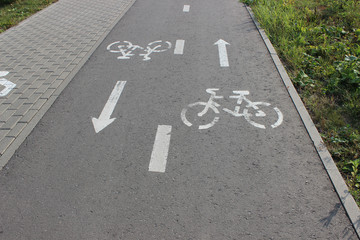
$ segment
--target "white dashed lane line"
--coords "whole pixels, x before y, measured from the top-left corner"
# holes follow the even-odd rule
[[[149,167],[149,171],[152,172],[157,172],[164,173],[166,169],[166,166],[169,148],[171,135],[172,126],[164,125],[159,125],[157,131],[154,144],[150,162]]]
[[[175,45],[174,54],[183,54],[184,48],[185,40],[177,40]]]
[[[190,10],[190,5],[184,5],[183,10],[183,12],[189,12]]]

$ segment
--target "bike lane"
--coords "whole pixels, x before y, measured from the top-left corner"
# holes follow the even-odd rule
[[[279,76],[267,50],[243,5],[235,1],[220,2],[213,0],[192,2],[165,0],[138,0],[99,47],[62,94],[5,168],[0,174],[1,230],[6,239],[69,239],[340,239],[355,239],[356,236],[311,142]],[[266,112],[266,117],[252,118],[267,129],[254,126],[242,116],[235,117],[222,109],[234,110],[237,105],[233,91],[248,91],[248,102],[240,104],[240,114],[245,108],[254,115],[259,111],[245,106],[253,102],[267,102],[272,106],[256,105]],[[147,51],[135,49],[129,59],[117,59],[125,53],[110,52],[106,47],[115,42],[128,41],[145,49],[148,44],[159,40],[149,48],[164,42],[164,50],[171,44],[171,48],[163,52],[153,52],[147,57],[141,55]],[[217,88],[216,95],[220,96],[202,118],[195,115],[204,109],[193,107],[186,111],[186,118],[194,124],[191,128],[181,120],[181,113],[192,103],[207,103],[210,96],[206,89]],[[104,115],[106,119],[117,118],[102,130],[95,132],[92,119]],[[220,46],[214,43],[225,39],[228,65],[221,60]],[[166,160],[157,171],[149,171],[149,163],[152,158]],[[176,44],[178,40],[184,40],[183,54],[175,54]],[[195,127],[211,122],[216,116],[219,120],[209,128],[201,130]],[[284,120],[274,128],[270,126],[280,119],[274,107],[279,108]],[[115,87],[118,81],[123,81],[121,90]],[[190,6],[189,12],[182,12],[185,4]],[[216,108],[220,113],[212,112]]]

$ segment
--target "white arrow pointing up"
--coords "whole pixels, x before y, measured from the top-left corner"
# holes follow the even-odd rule
[[[220,66],[223,67],[229,67],[229,64],[227,52],[226,45],[230,45],[229,43],[221,39],[220,39],[213,45],[218,45],[219,56]]]
[[[0,93],[0,97],[3,97],[7,95],[12,89],[16,87],[16,84],[13,83],[4,78],[0,78],[0,85],[4,86],[5,87]],[[0,71],[0,77],[2,77],[6,76],[9,72],[5,71]]]
[[[110,119],[112,112],[113,112],[122,92],[126,83],[126,81],[118,81],[115,86],[110,96],[101,113],[99,117],[100,118],[92,118],[93,125],[96,133],[100,132],[102,130],[112,123],[116,118],[112,118]]]

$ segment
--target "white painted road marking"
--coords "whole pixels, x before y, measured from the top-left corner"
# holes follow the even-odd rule
[[[0,78],[0,85],[4,86],[5,87],[0,93],[0,97],[3,97],[7,95],[10,91],[16,87],[16,84],[13,83],[4,78]],[[5,71],[0,71],[0,77],[2,77],[6,76],[9,72]]]
[[[147,61],[151,59],[150,55],[153,53],[157,53],[164,52],[170,49],[171,49],[172,45],[171,42],[167,41],[158,40],[148,44],[145,48],[127,41],[118,41],[114,42],[107,46],[107,50],[112,53],[117,53],[121,55],[116,58],[119,59],[129,59],[136,54],[132,53],[135,51],[142,51],[145,53],[140,53],[139,56],[143,56],[143,61]]]
[[[190,5],[184,5],[183,10],[183,12],[189,12],[190,10]]]
[[[228,97],[232,99],[237,99],[236,105],[233,110],[226,108],[222,108],[223,111],[232,115],[236,117],[244,117],[250,124],[254,126],[262,129],[266,129],[265,125],[255,122],[253,118],[257,119],[268,116],[264,111],[259,108],[264,107],[270,107],[272,104],[265,102],[253,102],[249,100],[246,96],[250,94],[250,92],[246,90],[237,90],[232,93],[236,94]],[[197,102],[190,104],[182,110],[181,115],[181,119],[187,127],[192,127],[193,125],[186,116],[188,109],[195,107],[202,106],[204,107],[202,111],[197,113],[197,117],[201,117],[205,115],[211,109],[210,113],[213,117],[213,120],[209,123],[197,126],[199,130],[207,129],[215,125],[215,123],[219,121],[219,112],[218,108],[221,106],[216,99],[220,100],[224,98],[224,96],[220,96],[215,92],[219,91],[219,88],[210,88],[205,91],[210,94],[209,100],[206,102]],[[280,110],[276,106],[272,108],[276,113],[278,118],[276,122],[270,126],[273,128],[275,128],[282,124],[283,120],[283,115]],[[240,106],[243,102],[247,104],[244,107],[243,112],[240,112]],[[249,109],[253,111],[256,110],[256,114],[249,113]]]
[[[174,54],[183,54],[184,48],[185,40],[177,40],[175,45]]]
[[[273,128],[275,128],[279,126],[283,121],[283,115],[281,111],[276,107],[274,109],[278,115],[278,121],[272,125],[270,126]]]
[[[126,81],[118,81],[115,86],[110,96],[101,113],[99,117],[100,118],[92,118],[93,125],[96,133],[100,132],[102,130],[113,122],[116,118],[114,118],[110,119],[112,112],[113,112],[122,92],[126,83]]]
[[[223,67],[229,67],[228,55],[227,52],[226,45],[231,45],[225,41],[221,39],[220,39],[213,45],[218,45],[219,56],[220,66]]]
[[[157,131],[154,144],[150,162],[149,167],[149,171],[154,172],[159,172],[163,173],[165,172],[168,154],[170,142],[171,132],[172,126],[164,125],[159,125]]]
[[[143,54],[139,54],[139,56],[143,56],[144,57],[143,61],[146,61],[151,59],[149,56],[150,54],[154,52],[157,53],[166,51],[171,48],[172,44],[168,41],[157,40],[157,41],[152,42],[147,45],[145,52],[147,53]]]

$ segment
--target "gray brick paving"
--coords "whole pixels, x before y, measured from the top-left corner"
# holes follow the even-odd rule
[[[10,145],[15,139],[14,137],[5,136],[0,142],[0,154],[2,154],[2,156]]]
[[[15,127],[10,131],[7,134],[8,137],[16,138],[25,127],[26,125],[26,123],[17,123]]]
[[[15,115],[15,114],[9,118],[0,128],[2,130],[10,130],[14,128],[17,122],[21,119],[22,115]]]
[[[34,109],[30,110],[17,122],[22,123],[29,123],[38,111]]]
[[[32,104],[23,104],[14,114],[13,116],[24,116],[28,111],[29,110],[32,108]]]
[[[1,135],[0,139],[2,139],[7,136],[10,131],[11,130],[8,130],[0,129],[0,137]]]
[[[59,0],[59,1],[0,35],[0,71],[8,71],[7,79],[18,85],[7,96],[0,98],[0,158],[19,135],[28,125],[35,115],[39,113],[49,100],[54,101],[53,96],[57,96],[61,87],[68,82],[67,78],[72,77],[76,68],[109,30],[123,13],[130,7],[134,0]]]
[[[0,123],[6,123],[6,121],[10,119],[12,115],[17,111],[15,110],[6,110],[0,117]]]

